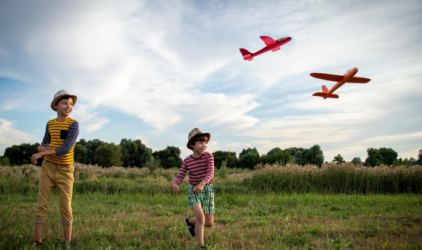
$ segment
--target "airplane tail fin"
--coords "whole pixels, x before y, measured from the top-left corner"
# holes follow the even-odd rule
[[[338,95],[334,94],[329,94],[321,92],[317,92],[313,94],[313,96],[317,96],[325,98],[323,99],[329,98],[333,98],[338,99],[339,97]]]
[[[328,89],[324,84],[322,87],[322,92],[324,93],[328,93],[329,90]]]
[[[242,48],[239,49],[244,59],[245,60],[249,60],[249,61],[253,60],[252,54],[247,50]]]

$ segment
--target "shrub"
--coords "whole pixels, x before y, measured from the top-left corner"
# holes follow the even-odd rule
[[[227,161],[225,160],[223,160],[220,169],[218,171],[218,175],[219,177],[224,179],[227,178],[227,177],[229,173],[229,169],[227,167]]]

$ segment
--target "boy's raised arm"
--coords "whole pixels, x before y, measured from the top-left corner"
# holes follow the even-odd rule
[[[77,121],[74,121],[69,128],[67,137],[66,138],[64,144],[60,147],[55,149],[58,156],[62,156],[68,153],[69,153],[73,146],[76,142],[77,138],[79,134],[79,125]]]

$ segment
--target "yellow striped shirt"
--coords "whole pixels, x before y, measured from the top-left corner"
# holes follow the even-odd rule
[[[46,133],[43,140],[42,145],[47,146],[51,149],[56,150],[56,155],[51,155],[45,156],[45,160],[53,163],[60,164],[70,164],[74,162],[74,146],[76,142],[77,137],[79,133],[79,125],[77,121],[69,117],[65,122],[59,122],[54,119],[50,120],[47,124]]]

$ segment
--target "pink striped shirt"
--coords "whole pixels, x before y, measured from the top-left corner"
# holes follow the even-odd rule
[[[211,184],[214,176],[214,158],[212,154],[206,151],[200,158],[193,158],[192,155],[189,156],[184,159],[183,163],[178,175],[173,182],[179,185],[181,183],[182,183],[187,171],[189,171],[189,183],[195,186],[198,185],[201,181],[205,181],[207,184]]]

